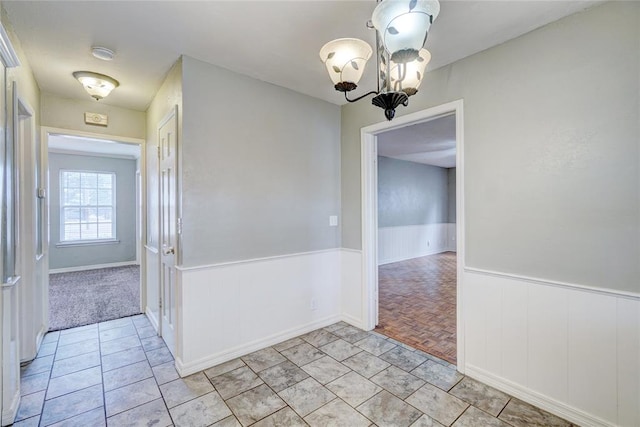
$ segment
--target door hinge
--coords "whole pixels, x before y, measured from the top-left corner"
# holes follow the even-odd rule
[[[157,153],[157,157],[160,158],[160,152],[161,154],[160,150],[160,146],[159,145],[156,147],[157,151],[156,149]]]
[[[182,234],[183,224],[182,218],[177,218],[177,231],[176,229],[177,234],[181,235]]]

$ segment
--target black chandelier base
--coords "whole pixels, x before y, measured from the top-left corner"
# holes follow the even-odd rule
[[[379,94],[372,99],[372,104],[381,108],[385,110],[385,117],[390,121],[394,118],[395,114],[395,110],[399,105],[408,106],[408,95],[404,92],[386,92]]]
[[[343,92],[349,92],[357,88],[357,84],[356,84],[352,82],[344,81],[346,82],[340,82],[336,84],[335,84],[334,88],[338,91]]]

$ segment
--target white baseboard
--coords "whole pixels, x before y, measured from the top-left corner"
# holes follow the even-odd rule
[[[21,398],[20,395],[20,390],[18,389],[15,393],[12,399],[10,407],[6,408],[3,408],[2,413],[2,426],[8,426],[14,423],[15,418],[16,418],[20,403]]]
[[[159,332],[159,324],[158,320],[149,307],[147,307],[145,311],[145,314],[149,320],[156,332]]]
[[[497,389],[517,398],[583,427],[615,427],[615,425],[599,418],[549,397],[526,388],[520,385],[495,375],[472,365],[466,364],[466,375]]]
[[[300,327],[293,328],[264,338],[259,339],[201,359],[186,364],[178,357],[175,364],[177,371],[181,377],[187,376],[239,357],[253,352],[279,343],[298,336],[340,321],[340,316],[331,316],[326,318],[306,324]]]
[[[451,251],[447,248],[438,248],[431,251],[426,252],[416,253],[402,257],[395,258],[391,259],[387,259],[379,261],[378,265],[384,265],[404,261],[417,258],[448,252]]]
[[[48,331],[48,329],[47,325],[42,325],[42,327],[38,333],[37,332],[36,341],[36,347],[39,349],[40,346],[44,338],[44,337]]]
[[[346,322],[355,327],[360,329],[364,329],[364,325],[362,323],[361,319],[359,319],[355,317],[348,314],[343,313],[342,316],[342,321]]]
[[[44,324],[41,329],[37,332],[36,339],[35,350],[33,354],[30,354],[25,357],[20,359],[20,363],[30,362],[36,358],[43,340],[45,334],[47,333],[48,329]]]
[[[118,267],[128,266],[135,265],[139,265],[138,261],[128,261],[126,262],[111,263],[105,264],[100,264],[84,266],[69,267],[56,269],[50,269],[49,274],[73,272],[92,270],[98,269]]]

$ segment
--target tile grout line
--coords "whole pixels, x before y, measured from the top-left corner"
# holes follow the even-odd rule
[[[142,340],[139,336],[138,328],[134,322],[134,327],[139,338],[141,342],[141,347],[145,355],[145,359],[146,359],[149,366],[157,388],[160,394],[160,399],[162,399],[163,405],[166,410],[172,425],[175,425],[175,423],[161,389],[150,362],[148,359],[146,351],[142,345]],[[155,330],[156,336],[160,337]],[[155,365],[158,366],[160,365]]]
[[[207,382],[220,397],[223,404],[230,412],[232,417],[236,420],[238,420],[236,413],[232,411],[227,402],[241,395],[264,385],[267,390],[282,401],[285,405],[274,411],[250,423],[253,424],[261,421],[287,408],[291,410],[306,423],[305,418],[321,410],[331,404],[335,404],[339,402],[346,404],[348,408],[363,417],[369,422],[375,424],[371,419],[357,408],[369,402],[384,391],[407,406],[414,409],[420,414],[419,418],[425,415],[430,418],[434,418],[406,401],[414,395],[427,384],[451,397],[456,398],[468,405],[462,412],[457,415],[453,422],[457,422],[464,414],[468,412],[470,407],[478,410],[495,420],[503,422],[509,425],[513,424],[499,418],[513,399],[513,397],[505,393],[507,398],[506,402],[495,416],[476,406],[468,400],[458,397],[450,392],[455,388],[467,377],[461,373],[459,379],[445,389],[431,382],[411,373],[415,368],[409,370],[383,359],[384,355],[394,351],[399,350],[397,357],[403,358],[403,355],[412,360],[409,353],[403,353],[403,350],[412,351],[404,346],[399,346],[390,341],[395,346],[377,355],[355,344],[371,337],[381,338],[378,333],[364,331],[368,336],[359,340],[354,343],[349,342],[339,335],[334,333],[351,325],[347,325],[336,329],[332,332],[324,328],[319,329],[292,339],[299,338],[301,341],[296,344],[280,350],[276,350],[274,345],[263,349],[258,350],[254,353],[269,349],[273,350],[282,360],[275,364],[261,369],[258,372],[242,359],[253,353],[251,353],[237,358],[243,365],[229,371],[210,377],[205,373],[205,369],[192,375],[203,375]],[[303,379],[283,389],[284,390],[293,387],[309,378],[318,383],[322,389],[328,391],[333,397],[308,413],[304,417],[294,409],[289,403],[285,401],[276,390],[259,375],[259,374],[284,363],[289,363],[296,367],[296,369],[303,371],[307,376]],[[381,389],[356,406],[352,405],[331,390],[328,386],[334,382],[340,380],[353,372],[368,382]],[[246,367],[255,377],[260,379],[261,383],[226,399],[222,398],[220,392],[214,384],[212,380],[217,377]],[[372,378],[392,368],[396,369],[399,374],[401,372],[419,379],[422,383],[417,389],[412,391],[406,398],[402,398],[379,383],[371,379]],[[144,355],[144,359],[151,371],[151,376],[115,388],[109,392],[133,385],[143,381],[146,381],[153,377],[153,383],[161,396],[150,401],[139,404],[111,416],[115,416],[135,409],[155,401],[158,399],[163,399],[163,407],[166,411],[171,422],[175,424],[166,400],[163,394],[152,366],[147,352],[142,345],[139,329],[139,328],[132,318],[130,321],[134,328],[136,338],[139,342],[139,346],[126,349],[107,355],[122,353],[133,349],[139,347]],[[316,377],[305,370],[304,367],[314,363],[324,357],[331,363],[335,363],[347,369],[346,372],[330,380],[325,383],[321,383]],[[46,388],[41,392],[44,392],[43,402],[40,411],[40,415],[35,415],[32,417],[22,419],[21,421],[37,417],[39,417],[39,424],[44,426],[42,418],[44,414],[44,404],[49,401],[93,387],[97,384],[86,387],[48,399],[46,398],[50,387],[55,364],[59,362],[56,357],[60,348],[59,341],[62,336],[59,332],[57,338],[54,342],[57,346],[52,356],[51,364],[48,370],[32,375],[39,375],[47,372],[47,383]],[[368,377],[363,375],[343,362],[359,355],[366,355],[369,357],[377,359],[387,364],[387,367]],[[359,348],[361,350],[340,361],[330,354],[322,350],[322,347],[332,344],[340,340],[347,342],[350,346]],[[308,348],[313,349],[313,354],[318,354],[322,357],[307,362],[303,365],[299,365],[284,354],[282,353],[294,348],[306,344]],[[98,355],[100,363],[99,366],[101,383],[102,405],[102,409],[104,420],[107,423],[106,398],[106,385],[104,379],[105,370],[104,372],[102,349],[102,342],[99,324],[97,324],[98,342]],[[329,337],[322,336],[304,337],[316,331],[324,331],[325,335],[328,334],[335,339],[320,345],[313,344],[306,338],[310,338],[313,341],[318,343],[325,342],[323,338],[328,339]],[[436,363],[448,370],[456,372],[455,367],[440,364],[435,360],[428,358],[418,365],[418,367],[426,363]],[[98,408],[94,408],[62,419],[55,422],[60,422],[81,416]],[[182,402],[174,407],[178,407],[192,401],[200,398],[210,393],[210,391]],[[58,378],[97,368],[94,366],[55,377]],[[143,361],[137,362],[129,362],[122,366],[115,368],[108,372],[132,366]],[[262,361],[267,363],[255,365],[256,369],[274,362],[267,357]],[[185,381],[179,377],[164,384],[169,384],[175,381]],[[155,349],[150,349],[149,352],[165,348],[165,345]],[[160,366],[166,363],[171,363],[169,361],[156,364],[156,366]],[[159,354],[160,358],[156,359],[160,360],[164,358],[165,354]],[[223,420],[229,416],[216,420],[216,423]],[[364,360],[361,362],[368,366],[369,362]],[[354,349],[349,348],[349,350],[341,354],[345,354]],[[371,349],[376,351],[380,347],[376,347]],[[175,359],[171,356],[171,361],[175,363]],[[397,389],[405,395],[404,390]],[[403,361],[399,359],[395,362],[400,363]],[[341,357],[339,350],[336,354]],[[140,329],[146,327],[146,325],[142,325]],[[110,328],[106,330],[117,329],[115,328]],[[406,389],[410,391],[413,387]],[[126,324],[123,328],[129,327]],[[385,337],[380,339],[386,340]],[[338,411],[336,414],[341,415]],[[34,393],[29,393],[28,396]]]
[[[102,360],[102,342],[100,334],[100,328],[98,322],[98,352],[100,364],[101,380],[102,397],[102,401],[103,405],[102,406],[103,417],[105,425],[107,425],[106,401],[106,396],[104,382],[104,374]]]

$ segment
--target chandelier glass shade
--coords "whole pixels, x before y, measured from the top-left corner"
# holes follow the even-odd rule
[[[372,24],[379,33],[382,43],[394,62],[398,63],[411,61],[417,58],[419,51],[425,43],[431,24],[439,14],[440,6],[438,0],[385,0],[378,4],[372,15]]]
[[[394,117],[396,108],[400,105],[408,106],[408,97],[416,94],[422,81],[426,67],[431,58],[430,52],[423,48],[431,25],[440,12],[440,6],[437,0],[380,0],[367,27],[376,29],[376,46],[375,53],[377,69],[377,89],[366,93],[354,99],[349,98],[347,93],[356,89],[365,69],[366,63],[373,53],[370,45],[362,40],[350,38],[336,39],[324,45],[320,51],[320,58],[325,65],[335,89],[343,93],[347,102],[354,102],[373,94],[372,104],[383,108],[388,121]]]
[[[326,43],[320,51],[320,55],[321,59],[325,64],[330,77],[334,85],[347,84],[353,84],[355,89],[363,74],[366,64],[372,53],[372,49],[370,45],[362,40],[351,38],[342,38]]]
[[[423,78],[426,67],[431,59],[431,55],[429,51],[425,49],[421,49],[418,53],[418,57],[414,61],[403,63],[395,63],[392,59],[391,62],[390,79],[391,87],[394,91],[403,91],[409,96],[414,95],[418,90]]]

